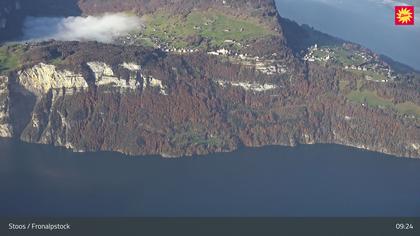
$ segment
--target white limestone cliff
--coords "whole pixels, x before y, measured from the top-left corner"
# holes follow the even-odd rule
[[[167,90],[166,92],[167,88],[165,85],[164,86],[162,81],[150,76],[147,79],[147,81],[151,88],[152,87],[157,88],[159,89],[161,94],[164,95],[168,95]]]
[[[136,80],[135,76],[130,76],[129,82],[124,79],[117,77],[114,73],[111,67],[105,63],[101,62],[89,62],[88,65],[93,72],[95,76],[95,84],[98,86],[108,86],[125,89],[130,89],[134,90],[140,88],[141,84]],[[132,72],[136,72],[141,67],[133,63],[124,63],[120,65],[126,69]]]
[[[9,100],[8,77],[4,76],[0,76],[0,137],[12,137],[13,133],[12,125],[8,122],[10,121],[9,112],[10,109]]]
[[[141,66],[136,64],[137,63],[129,62],[124,62],[124,63],[120,65],[122,67],[130,71],[135,72],[139,71],[141,70]]]
[[[277,88],[277,86],[273,84],[262,84],[254,82],[253,83],[249,82],[236,82],[221,80],[216,80],[216,82],[219,86],[224,87],[225,87],[228,85],[234,87],[239,87],[245,90],[245,91],[264,92],[271,90],[273,90]]]
[[[23,70],[18,72],[17,82],[26,89],[31,92],[38,96],[48,93],[50,89],[81,89],[88,88],[88,84],[81,74],[76,73],[66,70],[59,70],[55,67],[57,66],[41,63],[28,69]]]

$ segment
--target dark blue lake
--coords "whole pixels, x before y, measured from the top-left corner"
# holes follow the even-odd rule
[[[176,159],[164,159],[157,157],[130,157],[113,153],[72,153],[66,150],[42,145],[24,144],[23,142],[0,139],[0,216],[261,216],[420,216],[420,160],[405,159],[336,145],[326,145],[300,146],[296,148],[272,147],[253,149],[246,148],[236,152],[197,157]]]

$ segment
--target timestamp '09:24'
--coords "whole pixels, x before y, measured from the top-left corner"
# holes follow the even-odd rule
[[[414,229],[414,225],[410,223],[396,223],[395,226],[396,229],[399,230],[412,230]]]

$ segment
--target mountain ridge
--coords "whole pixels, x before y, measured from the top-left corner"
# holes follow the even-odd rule
[[[420,76],[414,72],[398,72],[372,52],[357,45],[329,38],[308,28],[296,26],[279,16],[272,0],[253,2],[245,7],[250,12],[238,14],[222,11],[222,16],[212,14],[200,25],[185,25],[192,13],[208,14],[208,8],[217,9],[230,1],[214,1],[214,5],[178,5],[187,11],[175,23],[204,38],[200,42],[166,46],[165,31],[172,33],[171,37],[179,37],[179,32],[160,24],[153,12],[142,36],[153,36],[152,46],[141,41],[128,44],[105,44],[93,42],[60,42],[56,41],[2,46],[3,54],[16,56],[16,60],[3,63],[7,67],[0,78],[0,102],[2,106],[0,124],[0,135],[17,137],[28,142],[63,146],[75,151],[115,151],[133,155],[159,154],[168,157],[231,151],[243,146],[283,145],[294,146],[299,144],[336,143],[400,156],[420,158],[418,105],[420,101],[418,90]],[[265,35],[255,38],[244,33],[260,23],[253,18],[268,19],[261,24],[277,24],[274,36]],[[101,14],[110,9],[93,0],[80,1],[82,13]],[[204,28],[212,22],[235,22],[241,27],[207,33]],[[183,0],[157,2],[172,9]],[[237,37],[241,46],[223,43],[231,37]],[[127,1],[126,3],[137,4],[142,1]],[[207,1],[193,1],[199,4]],[[187,28],[192,26],[196,31]]]

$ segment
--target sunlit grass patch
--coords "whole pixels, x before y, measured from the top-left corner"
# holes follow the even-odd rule
[[[407,115],[412,115],[419,116],[420,118],[420,106],[412,102],[404,102],[406,103],[401,103],[396,105],[396,108],[399,113]]]
[[[379,96],[373,91],[363,90],[365,91],[351,91],[347,96],[347,97],[350,101],[362,104],[365,104],[369,106],[383,108],[392,108],[393,104],[391,99],[386,99]]]
[[[212,11],[194,11],[186,16],[178,15],[170,15],[164,12],[160,12],[150,15],[145,16],[146,26],[142,36],[160,40],[174,47],[179,48],[190,46],[191,42],[191,38],[198,37],[206,38],[211,46],[221,46],[227,42],[239,43],[240,44],[255,39],[276,34],[265,26],[257,22],[257,20],[251,18],[243,19],[238,18],[221,13]]]
[[[350,102],[361,104],[363,104],[370,107],[374,107],[384,109],[389,109],[394,111],[401,115],[412,115],[420,118],[420,106],[412,102],[407,102],[396,104],[394,104],[393,99],[390,99],[381,97],[374,91],[365,90],[361,91],[357,90],[354,90],[346,95]]]
[[[21,66],[21,61],[20,59],[23,53],[23,50],[20,45],[13,45],[9,46],[4,46],[0,47],[0,73],[3,73],[16,69]]]

